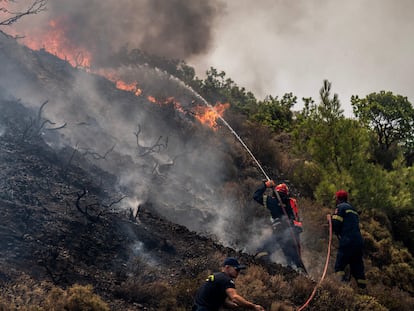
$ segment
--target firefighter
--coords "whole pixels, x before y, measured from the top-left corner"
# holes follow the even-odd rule
[[[265,309],[261,306],[253,303],[247,300],[238,294],[236,290],[234,281],[238,276],[240,271],[247,268],[243,265],[240,265],[237,259],[233,257],[229,257],[224,260],[221,272],[217,272],[209,275],[203,284],[199,289],[196,295],[192,311],[216,311],[223,307],[235,308],[242,307],[258,311],[264,311]]]
[[[302,224],[299,218],[297,203],[295,199],[289,197],[289,189],[285,183],[276,185],[273,180],[266,180],[258,187],[253,196],[254,200],[268,209],[271,215],[272,231],[272,236],[265,242],[263,248],[265,250],[257,255],[268,255],[274,252],[278,246],[280,247],[286,259],[288,265],[302,272],[307,273],[301,257],[301,251],[300,247],[299,236],[302,231]],[[267,196],[266,189],[272,189],[272,194]]]
[[[345,282],[349,281],[350,277],[346,277],[345,269],[349,264],[350,270],[350,276],[353,276],[356,280],[358,287],[364,289],[366,288],[366,282],[363,259],[363,247],[364,243],[359,226],[359,214],[355,209],[348,201],[348,193],[343,190],[338,190],[335,195],[336,201],[336,209],[332,217],[332,227],[333,231],[337,236],[339,240],[339,245],[335,265],[335,272],[341,280]]]

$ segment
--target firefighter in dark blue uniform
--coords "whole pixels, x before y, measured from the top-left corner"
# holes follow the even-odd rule
[[[242,307],[257,311],[265,311],[265,309],[260,305],[255,304],[247,300],[236,292],[234,280],[238,277],[240,271],[247,267],[243,265],[240,265],[237,259],[233,257],[229,257],[225,259],[221,272],[217,272],[210,275],[208,277],[199,289],[196,294],[192,311],[217,311],[224,306],[232,308]]]
[[[356,279],[359,288],[366,288],[366,282],[363,259],[363,247],[364,243],[359,226],[359,217],[358,213],[348,202],[348,193],[343,190],[338,190],[335,195],[337,204],[335,212],[332,217],[332,227],[339,240],[339,244],[335,266],[335,271],[338,276],[340,276],[342,281],[349,281],[345,275],[345,269],[349,264],[350,268],[350,275]]]
[[[258,254],[264,253],[268,254],[274,252],[276,247],[280,247],[286,258],[288,265],[293,267],[302,272],[306,273],[306,270],[301,258],[299,235],[302,230],[301,222],[297,219],[294,211],[291,205],[291,201],[288,195],[288,187],[284,184],[276,185],[272,179],[264,182],[257,188],[253,196],[254,200],[265,207],[270,211],[273,231],[271,236],[265,243],[263,247],[263,251]],[[272,189],[272,195],[266,195],[266,189]]]

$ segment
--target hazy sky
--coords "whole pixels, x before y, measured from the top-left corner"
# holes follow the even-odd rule
[[[332,84],[332,92],[337,93],[347,116],[353,113],[350,104],[350,96],[357,93],[361,98],[370,93],[385,90],[408,97],[409,101],[414,103],[414,87],[413,83],[414,67],[414,0],[346,0],[311,0],[307,1],[275,0],[227,0],[227,9],[214,25],[213,40],[209,53],[205,56],[191,59],[190,63],[194,63],[200,76],[211,66],[222,70],[240,86],[244,86],[259,98],[269,94],[281,96],[287,92],[292,92],[300,98],[311,96],[316,99],[324,79],[328,79]],[[299,109],[299,104],[293,107]]]
[[[211,67],[227,72],[226,76],[253,93],[260,99],[267,95],[279,96],[292,91],[298,98],[309,97],[317,98],[324,79],[328,79],[332,84],[332,92],[338,94],[347,115],[351,115],[350,96],[356,94],[363,97],[370,93],[384,90],[408,97],[414,103],[414,89],[411,84],[414,71],[414,41],[412,37],[414,32],[414,0],[195,0],[74,0],[49,0],[47,11],[20,21],[17,26],[20,33],[35,38],[47,32],[64,31],[64,43],[67,47],[83,48],[91,52],[97,60],[126,45],[131,48],[138,48],[172,58],[182,59],[195,68],[198,77],[204,77],[205,71]],[[299,103],[293,109],[301,109]],[[39,43],[51,46],[38,39]]]

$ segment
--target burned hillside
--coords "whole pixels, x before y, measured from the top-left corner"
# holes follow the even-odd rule
[[[240,248],[245,245],[248,236],[245,228],[248,224],[235,223],[231,218],[233,213],[254,213],[254,208],[248,207],[243,211],[237,196],[245,196],[242,189],[235,192],[222,186],[233,182],[241,177],[260,176],[257,172],[240,171],[240,166],[251,167],[251,161],[246,153],[227,129],[218,130],[219,125],[201,123],[199,111],[207,107],[195,92],[179,83],[167,74],[154,69],[142,68],[134,73],[149,79],[148,88],[138,93],[119,89],[116,83],[100,75],[76,68],[43,50],[34,51],[22,46],[5,34],[1,34],[0,62],[3,69],[0,84],[3,100],[21,99],[22,105],[32,110],[34,116],[25,120],[27,124],[39,122],[37,132],[53,150],[65,157],[67,162],[74,164],[82,157],[115,177],[115,185],[127,193],[129,200],[123,201],[122,208],[135,208],[138,204],[151,203],[157,206],[157,211],[172,221],[204,234],[213,235],[225,244]],[[238,247],[225,230],[232,232],[241,239]],[[171,93],[166,97],[167,91]]]
[[[53,122],[47,119],[38,119],[40,111],[24,107],[18,99],[0,100],[1,148],[1,208],[2,224],[0,233],[2,237],[1,250],[2,254],[0,275],[3,288],[7,288],[7,284],[18,284],[28,278],[40,283],[48,282],[63,288],[76,284],[91,284],[100,296],[108,302],[112,310],[159,310],[159,303],[168,295],[176,295],[167,291],[162,294],[154,290],[152,286],[174,288],[179,287],[182,280],[193,280],[193,283],[184,283],[186,294],[173,304],[189,307],[200,276],[216,268],[224,256],[234,255],[251,264],[255,263],[252,257],[221,245],[215,241],[199,235],[182,226],[170,222],[155,213],[157,206],[153,203],[145,203],[129,208],[121,208],[124,200],[128,200],[128,188],[123,189],[116,187],[117,177],[101,169],[96,165],[97,159],[68,146],[56,152],[43,138],[49,132],[58,131],[57,127],[47,127]],[[288,279],[296,276],[292,271],[277,265],[270,265],[266,267],[273,274],[285,275]]]
[[[280,265],[285,263],[284,258],[277,253],[272,254],[272,263],[254,257],[257,248],[270,231],[267,211],[252,201],[252,191],[261,181],[262,175],[252,158],[235,137],[240,135],[260,161],[267,164],[265,171],[281,180],[284,176],[277,171],[284,164],[287,175],[298,167],[304,159],[290,159],[295,155],[284,150],[292,143],[290,134],[270,135],[268,128],[246,120],[245,116],[233,112],[226,116],[227,104],[211,106],[192,89],[167,73],[144,64],[120,66],[116,72],[100,71],[70,63],[43,50],[35,51],[19,44],[19,40],[0,32],[0,150],[2,177],[0,200],[3,223],[0,229],[2,243],[0,308],[15,310],[19,306],[47,310],[71,310],[68,306],[72,293],[99,300],[91,295],[88,285],[114,310],[189,310],[196,289],[208,273],[218,268],[225,256],[235,255],[250,267],[237,281],[240,293],[272,310],[291,310],[304,304],[314,289],[315,296],[308,306],[309,310],[369,309],[382,310],[384,304],[391,310],[412,310],[412,285],[406,264],[413,258],[403,251],[397,256],[392,257],[391,233],[382,229],[384,221],[367,213],[361,215],[369,248],[367,263],[370,283],[369,292],[358,293],[353,287],[340,285],[328,275],[319,289],[315,281],[322,274],[329,234],[325,214],[331,212],[328,207],[302,197],[301,213],[306,227],[302,235],[304,261],[310,275],[306,277]],[[231,133],[223,119],[230,120],[237,132]],[[292,187],[293,193],[297,195],[307,190]],[[396,264],[385,270],[384,259]]]
[[[239,252],[248,233],[243,227],[243,212],[231,196],[231,188],[220,191],[220,184],[237,179],[240,175],[236,166],[246,161],[239,146],[232,136],[199,123],[191,109],[198,96],[189,97],[189,103],[177,107],[176,101],[168,100],[154,103],[146,97],[119,89],[108,79],[73,67],[66,62],[42,50],[36,52],[19,45],[15,40],[1,33],[0,48],[0,61],[2,69],[0,80],[0,131],[2,176],[1,199],[3,224],[1,230],[2,267],[1,278],[3,285],[20,283],[27,277],[39,282],[46,281],[63,288],[76,284],[91,284],[99,295],[110,302],[112,310],[157,309],[157,295],[151,290],[152,286],[160,285],[175,288],[181,280],[191,279],[194,283],[186,285],[184,300],[180,304],[189,307],[198,279],[210,270],[216,269],[225,255],[237,255],[247,263],[255,262],[248,254]],[[292,271],[277,265],[269,265],[272,273],[286,274],[288,278]],[[178,94],[186,98],[192,91],[187,89]],[[147,289],[137,290],[138,284],[149,284]],[[232,219],[232,213],[238,213],[237,222]]]

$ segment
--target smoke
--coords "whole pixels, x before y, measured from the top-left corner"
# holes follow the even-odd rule
[[[241,229],[231,215],[233,202],[223,202],[223,196],[219,191],[229,172],[235,170],[229,160],[229,148],[222,135],[200,124],[189,115],[173,106],[161,105],[147,101],[148,93],[166,91],[168,95],[179,98],[183,108],[189,107],[200,98],[176,79],[161,71],[146,67],[120,68],[121,72],[143,82],[146,95],[139,96],[117,89],[113,83],[99,76],[75,69],[67,63],[41,51],[36,53],[20,46],[13,40],[0,33],[0,66],[2,70],[0,77],[0,88],[18,98],[36,114],[43,102],[48,101],[42,110],[42,117],[57,125],[67,124],[58,131],[45,131],[43,137],[64,161],[90,170],[93,175],[96,166],[116,177],[117,183],[110,184],[129,197],[119,206],[126,212],[136,213],[137,204],[141,202],[148,208],[179,224],[201,233],[212,234],[225,245],[234,245],[234,235],[228,234],[229,230],[237,234]],[[150,152],[139,153],[142,148]]]
[[[127,189],[136,202],[149,202],[163,215],[175,222],[186,226],[191,230],[213,234],[225,245],[233,246],[243,241],[238,240],[238,235],[242,229],[235,220],[236,210],[231,198],[225,201],[218,191],[229,170],[225,145],[218,148],[218,139],[212,134],[174,127],[177,119],[183,121],[183,115],[176,111],[163,118],[161,108],[156,113],[145,108],[149,103],[144,96],[135,97],[115,92],[114,85],[81,71],[70,71],[63,63],[57,66],[58,77],[51,75],[29,57],[22,54],[15,57],[22,62],[13,66],[5,57],[1,65],[4,70],[0,82],[28,105],[36,108],[45,100],[51,100],[44,112],[46,117],[57,124],[67,123],[58,140],[54,137],[46,137],[50,144],[60,148],[67,144],[76,149],[78,155],[86,158],[92,153],[103,155],[110,151],[104,161],[95,161],[98,166],[118,177],[119,189]],[[42,38],[42,34],[59,30],[64,47],[69,50],[84,50],[89,52],[95,61],[102,62],[123,47],[138,48],[157,55],[188,60],[202,58],[224,49],[235,57],[225,56],[224,62],[236,66],[235,77],[246,77],[254,80],[253,89],[261,94],[266,92],[268,82],[275,82],[272,72],[262,67],[276,58],[283,63],[284,58],[277,47],[286,40],[294,45],[295,51],[291,55],[299,56],[299,44],[294,42],[307,27],[302,22],[309,14],[309,8],[283,2],[265,2],[265,7],[279,13],[269,18],[263,10],[253,19],[253,9],[248,2],[229,2],[227,9],[221,1],[150,0],[142,1],[125,0],[109,1],[54,0],[48,2],[48,11],[18,22],[15,27],[21,34],[34,38]],[[118,73],[138,82],[138,87],[143,87],[145,95],[159,94],[179,98],[184,107],[188,107],[197,96],[160,70],[143,67],[118,67]],[[140,144],[145,147],[153,145],[160,136],[169,138],[168,147],[144,157],[137,156],[137,139],[134,135],[138,124],[141,128]],[[252,252],[267,233],[252,227],[248,229],[253,237],[245,247]],[[275,29],[281,39],[276,42],[267,41],[266,33],[256,36],[263,22],[268,29]],[[264,58],[252,51],[257,47],[272,54]],[[288,15],[276,10],[281,6],[288,9]],[[241,36],[235,36],[236,28],[242,31]],[[225,13],[230,19],[223,19]]]
[[[42,38],[43,34],[59,29],[65,42],[66,48],[72,47],[89,51],[98,62],[106,59],[122,47],[138,48],[148,53],[169,58],[184,60],[192,56],[206,53],[211,47],[213,26],[220,15],[222,4],[220,0],[209,1],[197,0],[193,1],[179,0],[108,0],[104,1],[96,0],[85,1],[81,0],[54,0],[47,3],[47,11],[27,19],[23,19],[14,26],[23,35],[34,38]]]
[[[263,98],[267,95],[279,96],[292,91],[300,101],[302,97],[312,97],[319,100],[318,93],[324,79],[328,79],[332,84],[332,93],[337,93],[346,114],[350,116],[352,111],[350,103],[351,95],[365,96],[370,93],[385,90],[408,97],[414,103],[414,92],[411,79],[414,73],[414,43],[411,39],[414,22],[411,15],[414,9],[414,2],[409,0],[396,1],[378,0],[359,1],[323,0],[300,1],[274,0],[251,1],[245,0],[228,0],[224,17],[215,24],[214,48],[205,56],[195,57],[189,61],[201,76],[208,68],[213,67],[225,71],[228,77],[250,90],[259,98]]]
[[[414,64],[414,43],[410,39],[414,21],[411,16],[414,6],[414,2],[407,0],[398,1],[376,0],[363,1],[317,0],[296,2],[283,0],[264,0],[257,2],[245,0],[210,1],[162,0],[106,0],[74,1],[54,0],[48,2],[48,11],[21,20],[14,25],[20,35],[41,38],[41,34],[53,30],[52,24],[64,30],[66,45],[91,51],[95,61],[101,64],[122,47],[139,48],[153,54],[184,60],[195,68],[198,75],[203,76],[210,67],[225,71],[228,77],[255,94],[260,99],[267,95],[280,96],[291,91],[299,98],[299,105],[293,109],[300,109],[302,97],[319,98],[318,92],[325,78],[332,82],[332,93],[337,93],[347,116],[352,116],[350,101],[351,95],[365,96],[370,93],[385,90],[408,97],[410,101],[414,101],[414,92],[411,86]]]

